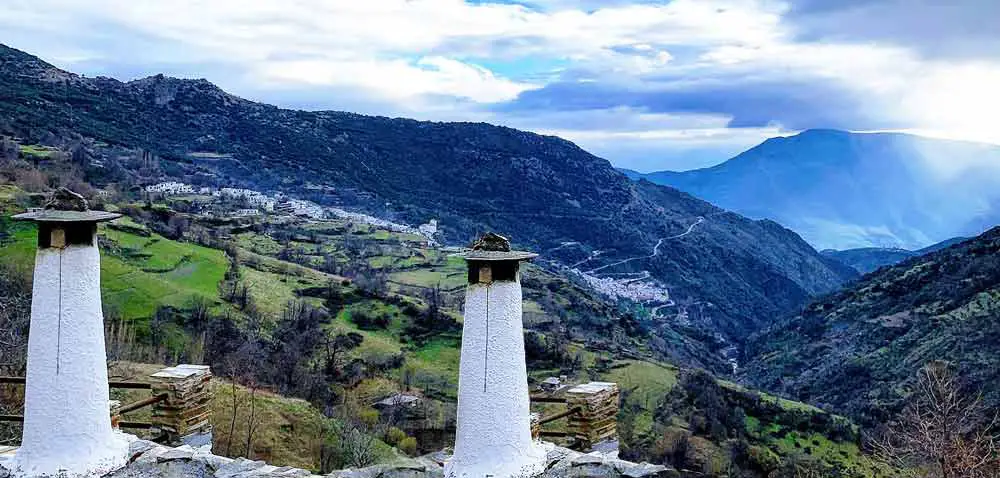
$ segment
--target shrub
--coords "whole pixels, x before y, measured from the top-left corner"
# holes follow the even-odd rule
[[[351,316],[352,321],[360,328],[363,330],[381,330],[387,328],[391,321],[391,317],[386,314],[378,314],[361,311],[352,311]]]
[[[399,442],[398,449],[407,455],[414,456],[417,452],[417,442],[416,438],[412,437],[406,437]]]
[[[402,441],[408,438],[405,432],[400,429],[396,427],[390,427],[386,432],[385,437],[385,441],[390,445],[399,447]]]

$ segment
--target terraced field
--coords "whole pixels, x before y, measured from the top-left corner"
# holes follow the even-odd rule
[[[466,272],[464,261],[427,245],[422,238],[335,221],[312,222],[288,240],[279,240],[266,233],[244,232],[234,235],[240,263],[240,281],[246,285],[259,313],[278,321],[287,303],[304,299],[317,307],[324,306],[315,290],[333,286],[350,295],[356,288],[347,278],[277,258],[290,247],[305,255],[305,264],[322,264],[331,258],[341,264],[362,258],[371,269],[387,274],[391,301],[355,294],[325,327],[327,335],[358,333],[364,338],[361,346],[349,352],[349,357],[370,365],[398,355],[403,358],[403,366],[361,381],[352,392],[363,408],[405,383],[445,407],[454,406],[459,363],[460,332],[445,332],[415,341],[407,329],[413,319],[404,313],[404,307],[425,307],[424,291],[439,287],[457,301],[445,302],[444,314],[460,322],[462,293]],[[102,255],[102,291],[107,308],[125,319],[145,323],[160,305],[184,308],[196,299],[205,300],[216,310],[234,307],[221,299],[221,288],[230,262],[223,251],[161,237],[124,217],[116,227],[101,226]],[[580,342],[569,344],[569,353],[579,359],[578,369],[569,378],[572,383],[599,380],[617,382],[626,395],[625,407],[639,410],[633,420],[633,434],[654,438],[663,431],[654,416],[656,408],[677,384],[681,370],[669,364],[615,357],[610,352],[589,350]],[[307,404],[274,397],[263,402],[266,418],[278,430],[259,439],[260,450],[272,461],[306,467],[314,458],[304,455],[309,442],[321,434],[325,419]],[[786,429],[761,417],[746,416],[746,431],[778,456],[806,453],[823,461],[870,471],[855,443],[832,441],[821,435]],[[586,307],[600,308],[586,292],[530,264],[525,270],[525,322],[534,325],[560,321]],[[35,246],[35,227],[31,224],[5,222],[6,241],[0,251],[0,260],[30,267]],[[822,410],[763,394],[760,399],[792,412],[815,414]],[[566,373],[564,369],[529,370],[532,381]],[[375,328],[359,326],[359,317],[383,317],[386,324]],[[185,333],[179,328],[167,331],[171,343],[183,347]],[[533,408],[545,414],[557,411],[558,406],[542,405]],[[746,391],[738,385],[721,381],[720,386],[737,391]],[[18,191],[0,187],[0,194],[13,198]],[[285,433],[286,427],[296,427],[296,434]],[[684,430],[691,424],[673,423]],[[556,421],[548,429],[564,426]],[[222,420],[229,416],[221,409]]]

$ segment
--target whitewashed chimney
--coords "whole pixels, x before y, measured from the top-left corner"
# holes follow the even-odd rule
[[[96,236],[97,223],[118,218],[118,214],[89,210],[83,197],[64,189],[57,191],[44,210],[17,215],[15,219],[33,221],[38,224],[38,249],[36,253],[28,350],[22,442],[14,457],[14,474],[23,477],[54,476],[84,477],[100,475],[125,465],[129,441],[121,433],[113,430],[109,410],[109,394],[100,285],[100,260]]]
[[[519,277],[520,262],[534,258],[536,254],[511,250],[508,240],[495,234],[488,234],[476,241],[471,251],[460,255],[467,260],[469,284],[466,291],[458,395],[458,418],[454,455],[446,465],[445,476],[451,478],[502,478],[531,475],[542,470],[545,453],[531,438],[529,399],[523,337],[522,310],[522,292]]]

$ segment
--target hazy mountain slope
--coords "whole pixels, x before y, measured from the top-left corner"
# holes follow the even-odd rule
[[[825,256],[847,265],[861,273],[866,274],[884,266],[896,264],[906,259],[926,254],[940,250],[968,239],[965,236],[946,240],[921,249],[913,251],[899,248],[862,248],[839,250],[828,249],[820,252]]]
[[[829,130],[809,130],[795,136],[770,139],[722,164],[709,168],[683,172],[657,172],[640,176],[657,183],[676,187],[718,205],[752,217],[772,218],[796,231],[817,248],[897,247],[915,249],[952,237],[975,235],[1000,222],[1000,146],[932,139],[902,134],[859,134]],[[953,166],[968,162],[968,168],[958,169]]]
[[[879,420],[887,410],[891,410],[905,392],[907,383],[921,366],[932,359],[954,362],[973,386],[988,385],[985,398],[992,406],[1000,401],[1000,338],[1000,230],[999,226],[969,241],[879,270],[846,289],[817,301],[806,307],[801,314],[752,339],[745,350],[750,358],[742,372],[746,381],[850,414]]]
[[[872,247],[870,248],[860,248],[841,250],[826,249],[820,252],[825,256],[849,266],[863,274],[869,273],[883,266],[896,264],[904,260],[918,255],[912,251],[898,248],[880,248]]]
[[[296,194],[319,185],[329,192],[316,200],[363,205],[373,211],[416,224],[438,217],[447,241],[466,244],[477,232],[491,229],[511,234],[517,244],[540,251],[545,258],[574,262],[594,251],[601,251],[588,266],[606,265],[628,259],[619,269],[650,271],[650,279],[671,287],[671,295],[693,298],[700,308],[698,320],[739,338],[778,314],[802,303],[807,296],[832,289],[854,274],[824,258],[793,233],[774,224],[749,220],[667,187],[631,181],[603,160],[564,140],[485,124],[423,122],[327,111],[317,112],[287,110],[247,101],[228,94],[204,80],[182,80],[160,76],[124,83],[104,78],[88,79],[58,70],[21,51],[0,47],[0,118],[0,132],[45,141],[46,137],[86,136],[109,143],[142,147],[173,161],[180,174]],[[654,246],[672,237],[657,254]]]

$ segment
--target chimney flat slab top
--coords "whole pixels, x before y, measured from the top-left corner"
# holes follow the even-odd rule
[[[186,378],[203,373],[209,369],[209,366],[199,365],[193,365],[183,364],[175,367],[171,367],[163,369],[150,376],[157,378]]]
[[[500,251],[478,250],[468,250],[468,251],[456,254],[455,257],[461,257],[470,261],[498,261],[521,260],[529,260],[538,256],[538,254],[522,251]]]
[[[591,394],[609,390],[617,386],[617,384],[612,382],[590,382],[590,383],[578,385],[568,390],[568,393],[583,394]]]
[[[39,222],[73,223],[80,222],[101,222],[113,220],[122,216],[120,214],[103,211],[90,210],[84,211],[75,211],[46,209],[44,210],[23,213],[12,216],[15,220]]]

